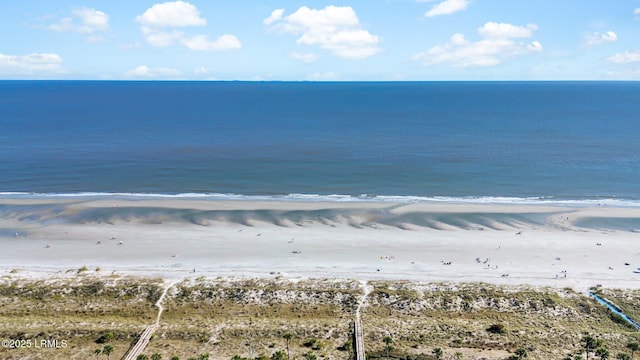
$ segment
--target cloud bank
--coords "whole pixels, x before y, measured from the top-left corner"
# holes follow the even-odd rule
[[[631,63],[640,62],[640,50],[633,51],[626,51],[622,53],[618,53],[611,56],[606,59],[609,62],[617,64],[627,64]]]
[[[382,51],[379,46],[380,38],[363,29],[355,11],[349,6],[342,7],[334,6],[328,6],[322,9],[313,9],[303,6],[293,13],[283,18],[284,9],[275,9],[268,18],[264,19],[263,23],[279,31],[299,36],[296,41],[297,45],[317,46],[338,57],[350,59],[362,59],[370,57]],[[309,57],[301,57],[304,62]]]
[[[92,8],[84,7],[73,9],[70,17],[66,17],[61,19],[56,23],[49,25],[45,28],[52,31],[65,32],[72,32],[84,34],[91,34],[97,32],[101,32],[109,30],[109,16],[105,13]]]
[[[146,41],[151,45],[157,47],[164,47],[176,44],[181,44],[190,50],[201,51],[224,51],[240,49],[242,45],[240,41],[236,36],[228,34],[224,34],[215,39],[211,39],[206,35],[199,35],[189,36],[183,31],[177,29],[182,28],[205,26],[207,23],[206,19],[202,18],[198,9],[193,5],[187,2],[181,1],[175,1],[155,4],[149,8],[142,14],[135,18],[136,22],[140,23],[142,33]]]
[[[457,67],[488,66],[494,66],[502,63],[505,59],[529,53],[539,52],[543,48],[541,43],[537,41],[528,43],[514,40],[520,38],[530,38],[538,27],[534,24],[529,24],[525,26],[519,26],[505,23],[488,22],[476,30],[482,39],[475,42],[470,41],[462,34],[458,33],[453,35],[448,43],[435,46],[426,51],[414,55],[412,60],[421,61],[426,65],[447,64]]]
[[[109,15],[93,8],[85,7],[72,8],[71,16],[65,17],[59,20],[58,22],[50,24],[44,27],[46,30],[60,32],[65,32],[82,34],[87,36],[87,40],[94,42],[102,41],[104,39],[99,34],[109,31]]]
[[[198,9],[193,5],[189,3],[181,1],[176,1],[174,2],[158,3],[147,9],[143,14],[136,17],[136,21],[145,26],[160,28],[163,27],[178,27],[199,26],[203,26],[207,23],[205,19],[201,18]]]
[[[11,75],[51,74],[63,73],[62,63],[63,61],[59,55],[50,53],[35,53],[28,55],[7,55],[0,53],[0,74]]]
[[[180,72],[176,69],[170,68],[160,68],[152,69],[145,65],[141,65],[133,69],[126,73],[126,78],[143,79],[170,78],[175,78],[180,76]]]

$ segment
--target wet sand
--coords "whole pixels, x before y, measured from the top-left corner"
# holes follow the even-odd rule
[[[379,279],[413,280],[423,282],[486,282],[498,284],[567,287],[582,291],[592,286],[627,288],[640,286],[640,274],[634,272],[640,265],[640,233],[632,226],[640,216],[640,209],[631,207],[574,207],[543,205],[431,203],[263,201],[236,201],[180,199],[2,199],[0,217],[0,273],[7,274],[15,269],[33,276],[52,276],[85,266],[91,270],[99,267],[101,271],[168,278],[195,277],[199,276]],[[633,224],[628,228],[621,228],[619,224]],[[600,225],[609,223],[613,224],[609,229]]]

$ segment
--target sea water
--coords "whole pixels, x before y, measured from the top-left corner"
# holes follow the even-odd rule
[[[640,200],[640,82],[139,82],[85,81],[0,81],[0,193],[4,196],[113,196],[206,196],[214,198],[320,199],[340,201],[377,199],[402,200],[515,202],[618,203],[637,207]]]

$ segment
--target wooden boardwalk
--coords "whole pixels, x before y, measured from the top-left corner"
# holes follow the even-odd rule
[[[364,344],[364,339],[361,320],[358,313],[354,321],[354,342],[355,360],[366,360]]]
[[[355,312],[355,317],[353,325],[353,336],[354,344],[355,360],[365,360],[366,358],[364,343],[364,338],[362,325],[361,318],[361,308],[365,303],[367,297],[372,290],[372,287],[368,286],[367,282],[363,280],[360,280],[360,284],[363,292],[358,305]]]
[[[148,344],[153,333],[157,330],[159,326],[155,324],[148,327],[143,331],[135,345],[130,348],[123,358],[123,360],[135,360],[144,350]]]
[[[148,327],[143,331],[135,345],[132,346],[125,354],[121,360],[135,360],[144,350],[150,341],[151,337],[160,326],[160,322],[161,316],[164,310],[162,303],[163,300],[167,294],[168,290],[178,282],[176,280],[165,287],[164,290],[155,305],[159,309],[155,324]]]

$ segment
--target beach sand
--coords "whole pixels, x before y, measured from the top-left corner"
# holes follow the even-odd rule
[[[113,272],[176,279],[191,277],[241,277],[323,278],[409,280],[420,282],[485,282],[502,285],[526,285],[564,288],[568,287],[580,291],[599,285],[611,288],[632,288],[640,285],[640,274],[634,272],[640,265],[640,233],[632,228],[585,226],[640,218],[640,209],[608,206],[574,207],[547,205],[447,203],[431,202],[408,204],[384,202],[236,201],[185,199],[67,199],[43,198],[39,199],[2,199],[0,218],[0,274],[7,274],[14,270],[37,277],[52,276],[85,266],[90,269],[99,268],[104,274]]]

